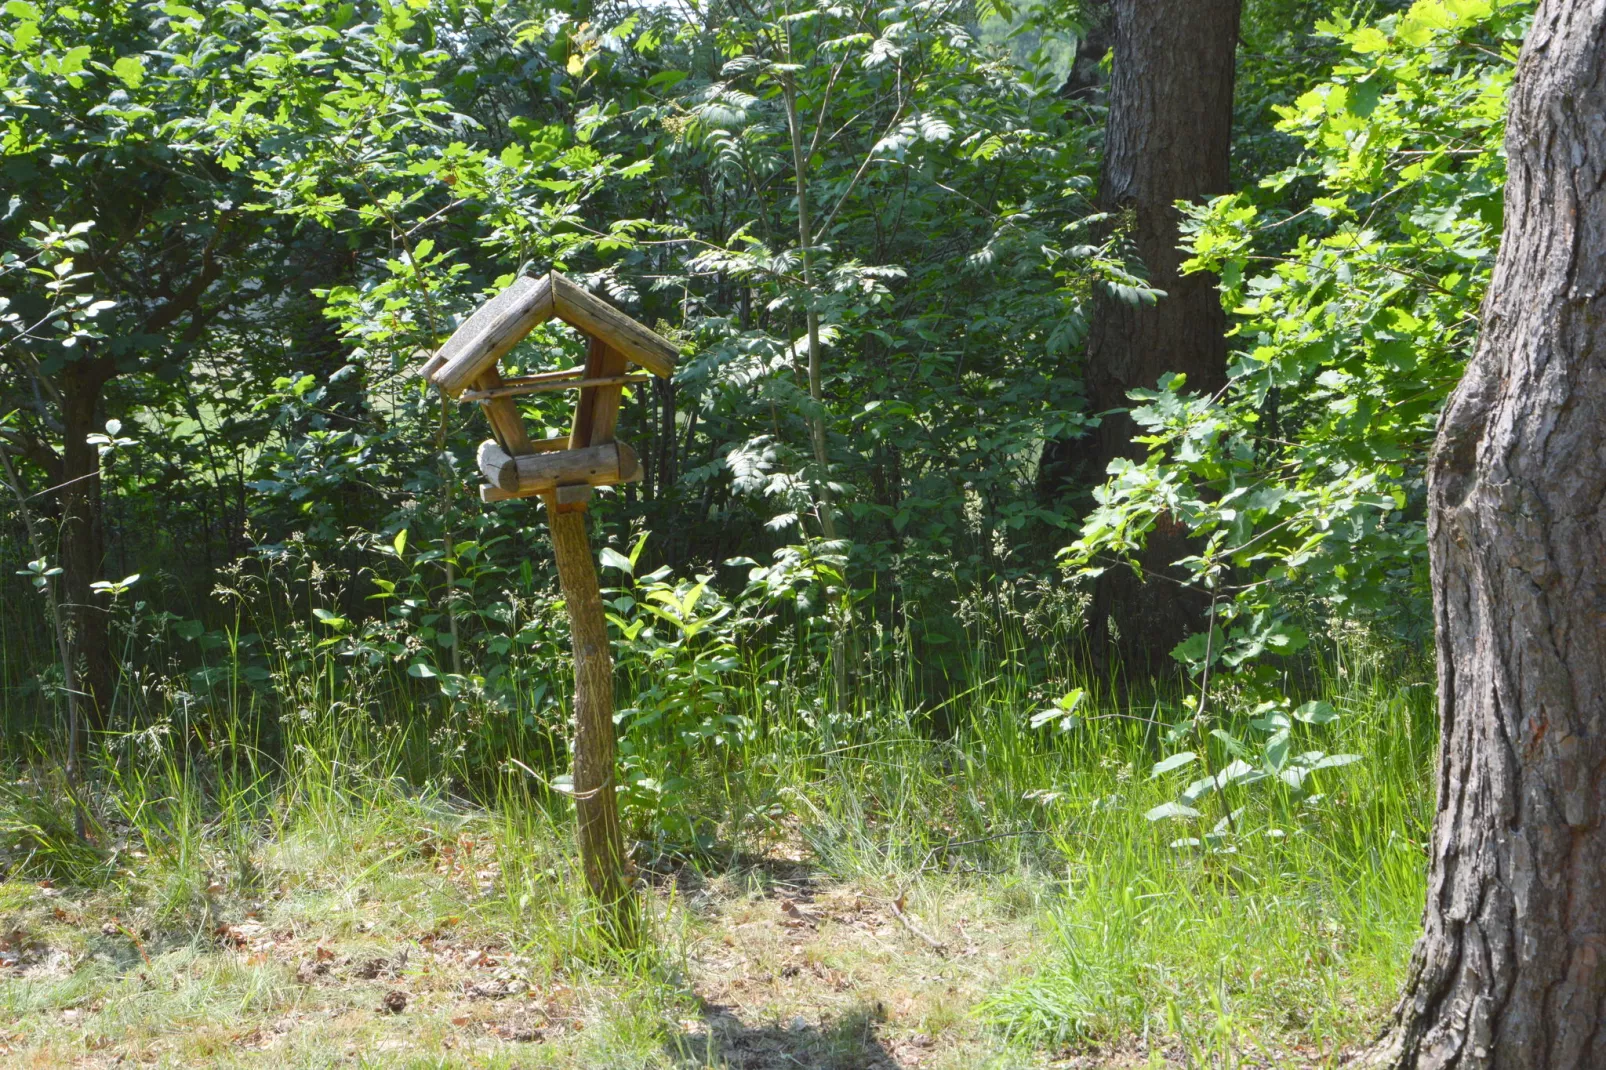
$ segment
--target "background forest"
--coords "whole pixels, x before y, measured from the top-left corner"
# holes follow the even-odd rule
[[[1100,197],[1111,80],[1109,8],[1099,3],[399,2],[4,3],[0,16],[0,920],[0,1046],[54,1066],[90,1051],[182,1064],[703,1066],[1334,1065],[1388,1010],[1420,917],[1434,738],[1423,468],[1441,407],[1469,355],[1502,222],[1505,98],[1532,5],[1524,0],[1243,0],[1226,194],[1186,204],[1179,236],[1190,277],[1220,292],[1230,357],[1220,384],[1169,374],[1129,393],[1129,422],[1098,401],[1095,334],[1101,316],[1170,299],[1138,252],[1135,217]],[[628,390],[618,432],[641,456],[643,480],[600,493],[591,510],[618,666],[621,800],[634,863],[656,902],[654,950],[619,960],[591,939],[568,839],[569,636],[539,508],[476,498],[483,417],[426,387],[418,369],[459,322],[520,272],[562,271],[682,347],[676,377]],[[553,321],[508,358],[524,372],[576,365],[584,342]],[[1124,617],[1119,584],[1138,574],[1171,618]],[[566,397],[521,398],[529,426],[565,431]]]

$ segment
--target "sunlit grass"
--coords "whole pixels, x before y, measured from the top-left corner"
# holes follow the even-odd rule
[[[839,1016],[791,1033],[785,993],[763,997],[780,1033],[825,1059],[874,1039],[936,1035],[941,1066],[1029,1065],[1044,1052],[1116,1046],[1177,1065],[1210,1065],[1253,1053],[1280,1065],[1336,1065],[1337,1052],[1363,1038],[1391,998],[1419,919],[1433,723],[1420,671],[1354,653],[1309,664],[1300,697],[1325,697],[1343,714],[1319,742],[1363,760],[1319,774],[1315,798],[1259,785],[1232,793],[1233,834],[1213,848],[1172,845],[1201,830],[1143,816],[1177,786],[1148,772],[1161,752],[1152,720],[1170,720],[1189,695],[1122,701],[1102,683],[1080,729],[1030,728],[1030,713],[1073,681],[1065,667],[1023,669],[1025,639],[1004,628],[979,636],[946,699],[917,701],[911,679],[890,668],[866,675],[850,710],[830,711],[817,665],[774,663],[730,695],[753,727],[701,756],[681,805],[714,832],[711,845],[640,841],[651,919],[645,949],[623,954],[599,939],[571,850],[569,802],[523,761],[461,775],[459,750],[430,757],[440,707],[378,706],[328,677],[309,683],[268,748],[234,704],[207,731],[229,745],[201,751],[162,731],[102,740],[92,778],[96,843],[74,841],[59,779],[42,760],[11,767],[0,807],[10,879],[0,884],[4,926],[33,940],[35,968],[0,983],[0,1004],[34,1053],[59,1052],[67,1031],[124,1052],[243,1065],[319,1065],[327,1054],[359,1050],[371,1066],[440,1057],[492,1027],[479,1006],[417,964],[339,986],[304,973],[328,949],[347,979],[369,958],[398,962],[396,948],[482,942],[514,957],[549,1041],[507,1065],[721,1066],[708,1038],[685,1024],[707,1016],[708,954],[733,938],[729,926],[769,926],[794,887],[851,890],[847,914],[887,926],[863,949],[829,936],[830,922],[810,922],[803,962],[823,979]],[[795,969],[799,946],[738,939],[740,970]],[[375,1007],[385,985],[410,991],[414,1030],[401,1034]],[[887,965],[921,960],[919,970],[964,981],[928,985]],[[474,1066],[511,1058],[499,1039],[477,1050]],[[68,953],[53,969],[36,965],[46,945]]]

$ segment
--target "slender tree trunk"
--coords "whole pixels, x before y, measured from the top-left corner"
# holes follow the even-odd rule
[[[811,441],[817,471],[816,486],[817,505],[823,536],[833,542],[837,537],[833,496],[829,483],[829,459],[827,443],[819,315],[813,306],[816,296],[812,251],[813,237],[805,152],[793,83],[789,74],[783,82],[783,97],[787,114],[794,168],[801,264],[809,304],[805,310],[808,390],[813,409],[808,416]]]
[[[624,872],[625,855],[615,792],[615,743],[612,663],[604,613],[583,508],[560,506],[548,498],[547,511],[561,587],[571,625],[575,672],[574,713],[575,721],[572,783],[578,821],[578,843],[588,887],[605,911],[616,939],[624,943],[632,942],[635,932],[634,906]]]
[[[1087,359],[1087,389],[1094,412],[1127,408],[1132,388],[1152,388],[1165,373],[1184,372],[1190,391],[1216,391],[1226,382],[1225,316],[1213,275],[1182,275],[1177,200],[1199,201],[1228,191],[1233,89],[1241,0],[1114,0],[1115,45],[1100,193],[1101,208],[1117,215],[1152,285],[1166,294],[1153,305],[1131,305],[1102,290],[1096,298]],[[1144,572],[1161,574],[1144,582],[1126,568],[1107,571],[1095,591],[1092,643],[1101,656],[1113,646],[1129,669],[1140,671],[1168,665],[1168,652],[1190,633],[1201,629],[1204,597],[1183,593],[1169,564],[1189,552],[1180,527],[1162,525],[1152,536],[1143,558]],[[1102,483],[1108,462],[1119,457],[1141,458],[1144,448],[1131,443],[1136,425],[1123,413],[1106,416],[1090,441],[1045,454],[1044,477],[1050,482]],[[1113,616],[1119,643],[1106,631]]]
[[[61,378],[63,439],[60,495],[59,552],[62,575],[62,603],[85,728],[105,729],[115,684],[105,608],[90,586],[99,577],[104,555],[98,449],[87,438],[99,430],[96,419],[104,377],[97,362],[69,362]]]
[[[1485,308],[1479,348],[1444,415],[1430,466],[1430,554],[1434,586],[1442,727],[1438,798],[1424,926],[1391,1029],[1368,1057],[1370,1065],[1416,1070],[1597,1070],[1606,1066],[1606,191],[1606,0],[1544,0],[1524,47],[1510,106],[1506,229]]]
[[[814,238],[807,178],[808,161],[803,143],[794,82],[789,73],[782,82],[794,167],[801,265],[809,304],[805,311],[807,342],[807,379],[812,411],[807,415],[816,470],[816,505],[823,538],[834,544],[839,540],[830,477],[819,314],[814,305],[817,296],[812,254]],[[849,702],[849,620],[850,606],[844,590],[838,590],[833,599],[837,619],[830,639],[833,707],[837,712],[845,711]]]

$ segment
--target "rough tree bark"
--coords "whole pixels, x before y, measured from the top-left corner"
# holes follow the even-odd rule
[[[1486,304],[1479,347],[1444,416],[1430,466],[1430,530],[1442,727],[1437,809],[1424,926],[1392,1026],[1366,1062],[1406,1070],[1599,1070],[1606,1062],[1606,266],[1606,0],[1543,0],[1523,50],[1509,112],[1506,229]]]
[[[578,822],[578,843],[588,888],[601,905],[617,940],[629,944],[635,933],[634,905],[624,873],[625,857],[615,792],[615,735],[613,717],[613,669],[603,607],[586,526],[586,511],[547,500],[546,507],[560,582],[571,625],[575,672],[574,712],[575,722],[572,782]]]
[[[1166,294],[1153,305],[1133,306],[1105,292],[1096,297],[1086,363],[1086,383],[1093,412],[1125,408],[1132,388],[1152,388],[1166,372],[1186,373],[1189,390],[1214,391],[1226,383],[1225,317],[1213,275],[1181,276],[1177,200],[1199,201],[1228,192],[1233,89],[1241,0],[1114,0],[1114,65],[1108,90],[1109,112],[1100,184],[1100,208],[1119,215],[1152,285]],[[1163,666],[1176,643],[1202,627],[1202,604],[1180,595],[1177,585],[1163,580],[1140,581],[1127,569],[1106,572],[1095,593],[1091,640],[1102,661],[1109,648],[1108,620],[1115,617],[1122,661],[1134,672]],[[1135,426],[1124,413],[1106,417],[1090,439],[1045,449],[1042,477],[1045,489],[1102,483],[1107,464],[1117,457],[1142,457],[1131,441]],[[1168,563],[1188,553],[1180,529],[1155,531],[1143,559],[1145,571],[1169,572]]]

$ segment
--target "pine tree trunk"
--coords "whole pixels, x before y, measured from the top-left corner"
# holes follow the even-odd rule
[[[615,790],[615,737],[613,717],[613,670],[605,618],[583,510],[560,506],[548,499],[547,510],[555,556],[571,626],[575,670],[573,786],[578,822],[578,842],[584,873],[591,892],[603,908],[616,939],[625,944],[634,939],[634,909],[624,871],[625,857]]]
[[[1391,1029],[1366,1063],[1409,1070],[1598,1070],[1606,1065],[1606,192],[1606,1],[1544,0],[1524,48],[1509,112],[1506,229],[1485,308],[1479,348],[1443,418],[1430,469],[1430,531],[1442,724],[1438,800],[1424,928]]]
[[[1178,200],[1199,201],[1228,192],[1235,59],[1241,0],[1114,0],[1114,65],[1108,90],[1109,112],[1100,184],[1100,207],[1129,224],[1128,238],[1152,285],[1166,294],[1154,304],[1134,306],[1102,290],[1096,297],[1086,364],[1086,385],[1092,412],[1127,408],[1131,388],[1153,388],[1165,373],[1184,372],[1190,391],[1216,391],[1226,380],[1225,318],[1214,275],[1182,276]],[[1101,660],[1111,645],[1106,625],[1113,616],[1119,635],[1118,652],[1129,670],[1146,671],[1169,665],[1168,652],[1191,632],[1202,630],[1205,601],[1187,596],[1176,583],[1157,578],[1145,583],[1124,567],[1104,574],[1095,595],[1091,640]],[[1126,414],[1108,415],[1090,439],[1045,451],[1041,486],[1102,483],[1109,461],[1144,454],[1130,442],[1136,427]],[[1153,535],[1143,559],[1145,570],[1171,575],[1170,562],[1190,552],[1180,530],[1162,528]]]

